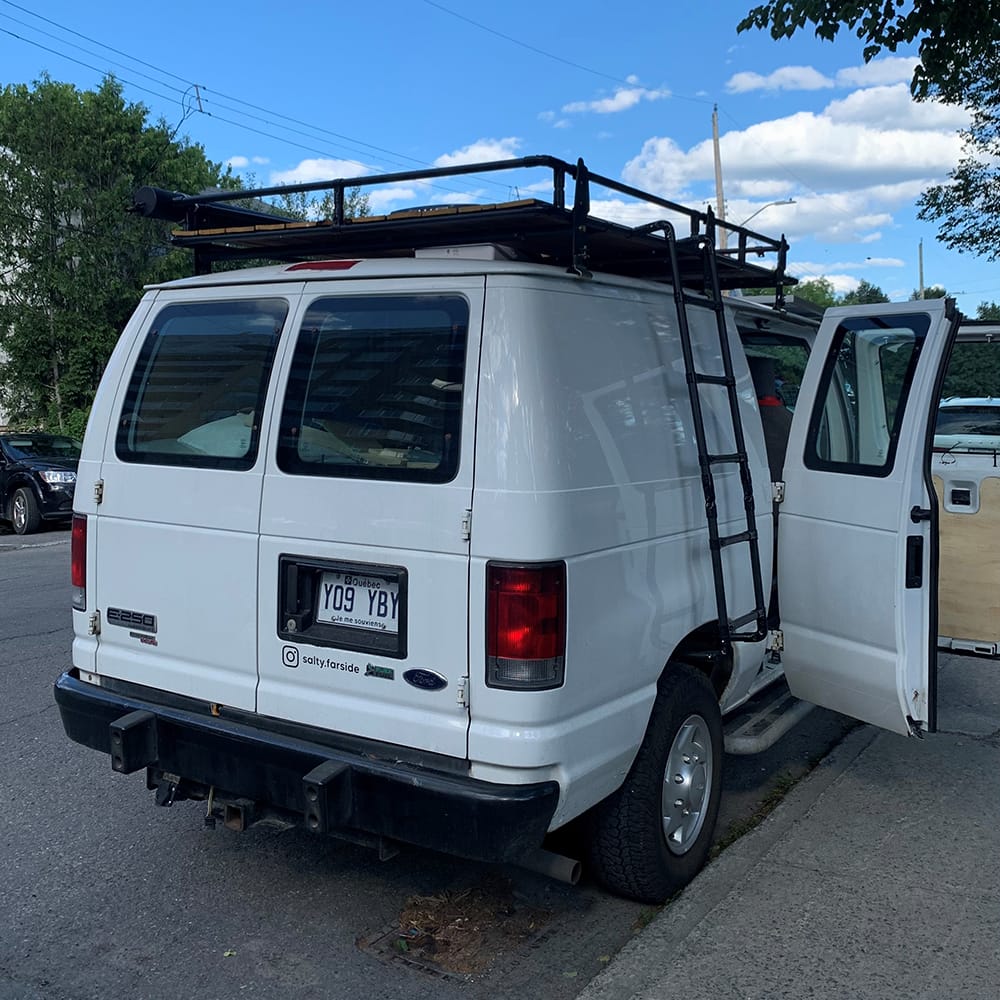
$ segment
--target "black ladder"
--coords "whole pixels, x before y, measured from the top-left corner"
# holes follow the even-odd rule
[[[647,231],[662,229],[669,248],[670,269],[682,350],[697,445],[712,561],[720,637],[724,651],[733,642],[757,642],[767,636],[767,609],[764,595],[753,486],[740,410],[714,242],[714,221],[709,212],[705,233],[678,240],[671,223],[659,222],[641,228]],[[722,558],[723,550],[734,545],[746,545],[750,561],[755,608],[730,618]],[[727,389],[728,409],[735,450],[724,454],[711,453],[708,448],[700,388],[707,385],[723,386]],[[715,317],[719,351],[724,374],[714,375],[698,371],[696,366],[687,311],[689,305],[712,309]],[[716,472],[738,466],[743,492],[745,529],[733,534],[719,535],[716,481]],[[686,259],[700,256],[704,278],[704,298],[687,292],[682,278],[679,250],[684,250]]]

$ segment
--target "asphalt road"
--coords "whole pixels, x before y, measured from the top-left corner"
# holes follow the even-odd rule
[[[52,698],[52,681],[70,660],[68,531],[59,527],[25,539],[0,531],[0,1000],[86,1000],[275,997],[291,1000],[334,997],[425,998],[574,998],[653,914],[651,909],[606,895],[585,880],[575,889],[520,870],[479,865],[411,848],[385,863],[366,849],[296,831],[257,827],[241,834],[203,826],[204,805],[186,802],[156,809],[140,775],[114,775],[106,758],[67,741]],[[817,710],[766,755],[729,759],[719,834],[741,824],[784,777],[801,774],[849,728],[844,718]],[[400,945],[400,916],[411,909],[458,917],[449,934],[470,942],[463,967],[487,966],[474,974],[441,972],[422,948]]]

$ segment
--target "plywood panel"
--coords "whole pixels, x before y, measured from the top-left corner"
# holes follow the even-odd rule
[[[949,512],[940,506],[939,634],[951,638],[988,643],[1000,641],[1000,478],[989,477],[981,481],[979,510],[973,514]],[[943,495],[943,481],[935,475],[934,483],[940,503]]]

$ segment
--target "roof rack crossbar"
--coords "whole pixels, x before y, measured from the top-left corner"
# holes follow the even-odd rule
[[[184,226],[170,237],[173,245],[194,248],[198,273],[210,268],[212,261],[252,258],[293,261],[322,256],[407,255],[417,248],[488,242],[510,244],[526,259],[563,266],[584,278],[597,270],[669,282],[667,241],[660,233],[663,222],[637,227],[590,215],[595,186],[687,220],[693,252],[700,240],[715,245],[717,224],[712,211],[688,207],[590,171],[581,159],[575,165],[545,154],[519,158],[240,190],[215,191],[189,195],[147,187],[135,193],[133,212]],[[547,202],[534,197],[488,205],[462,203],[401,210],[384,216],[346,217],[346,192],[353,189],[545,167],[551,172],[551,198]],[[768,237],[740,226],[725,224],[726,231],[736,238],[736,247],[716,250],[723,288],[778,286],[795,284],[785,273],[786,240]],[[333,218],[302,222],[270,209],[263,200],[274,195],[333,193]],[[693,257],[683,268],[684,284],[699,284]],[[567,206],[567,177],[574,182],[572,206]],[[756,263],[765,257],[775,262],[774,269]]]

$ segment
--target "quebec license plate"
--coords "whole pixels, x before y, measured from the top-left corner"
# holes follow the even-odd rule
[[[321,576],[316,617],[318,622],[376,632],[397,633],[399,610],[399,581],[393,577],[369,576],[362,573],[334,571],[324,571]]]

